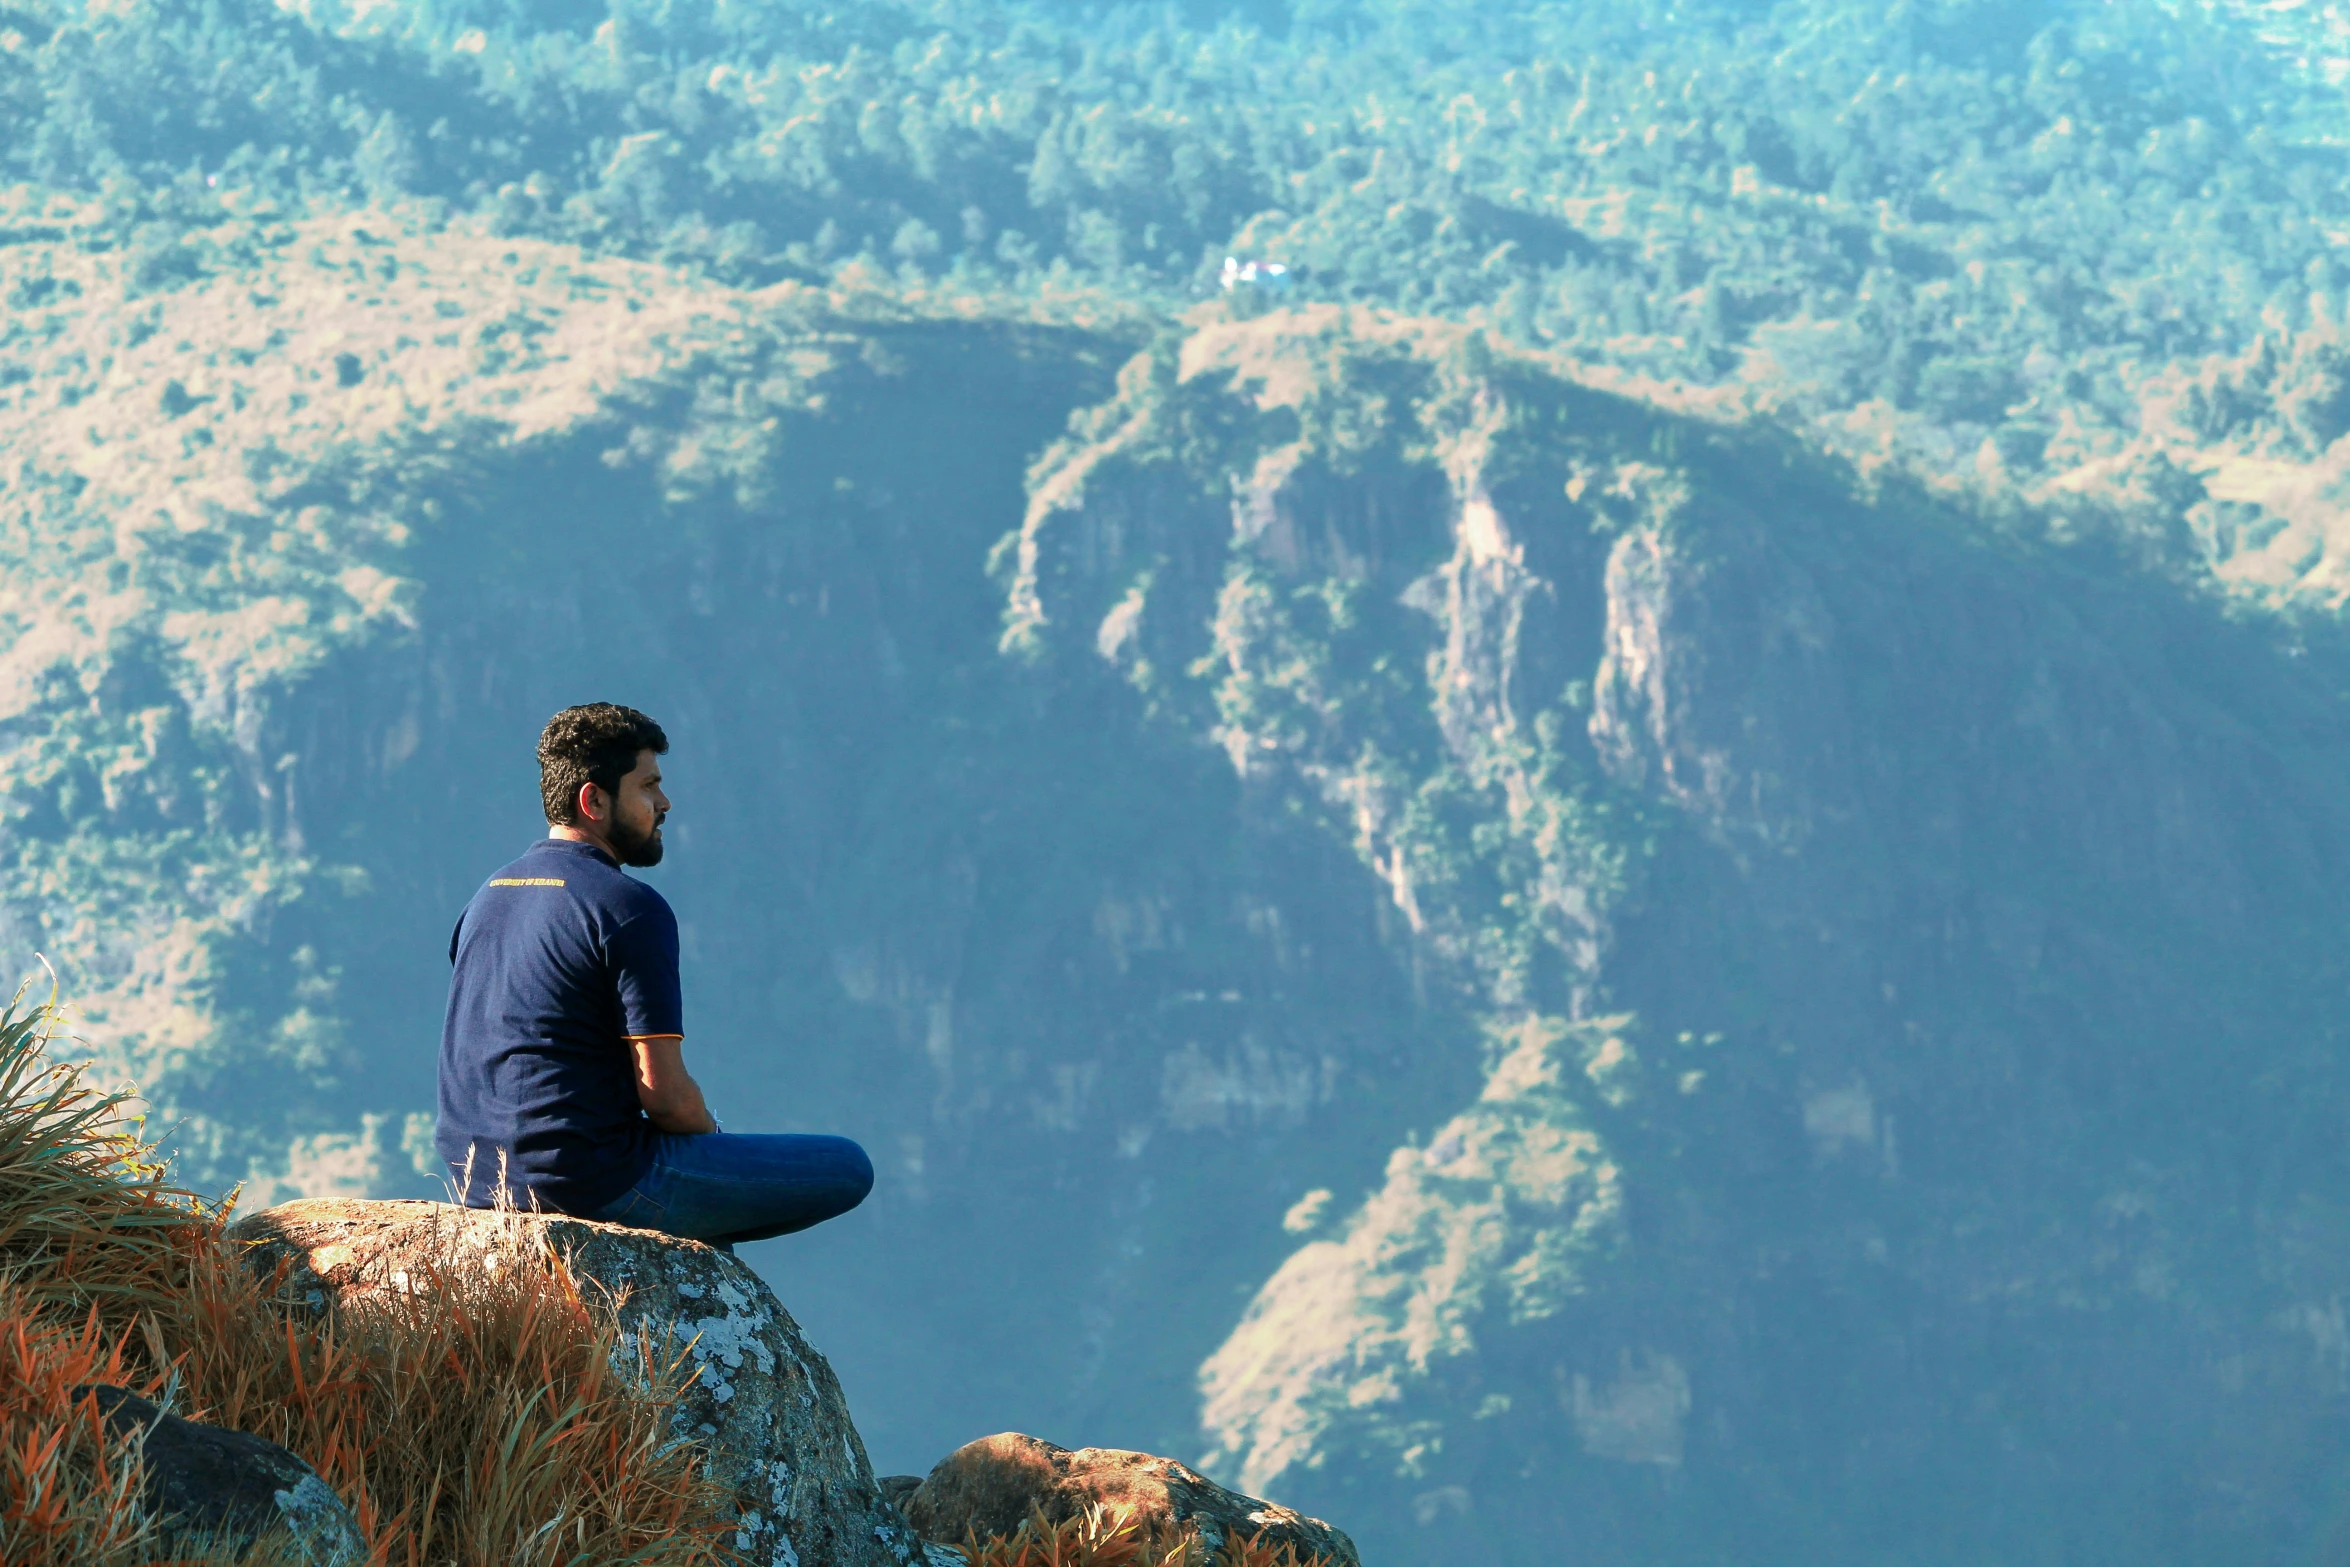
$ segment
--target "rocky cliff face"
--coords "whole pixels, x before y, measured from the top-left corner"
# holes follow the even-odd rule
[[[1811,1560],[1860,1559],[1944,1518],[1955,1556],[2155,1536],[2146,1508],[2163,1497],[2162,1548],[2227,1557],[2314,1525],[2330,1484],[2319,1435],[2339,1399],[2329,1266],[2337,1037],[2345,735],[2330,641],[2245,621],[2104,547],[2005,536],[1927,493],[1876,491],[1774,447],[1425,330],[1302,317],[1203,333],[1153,379],[1130,372],[1121,408],[1040,492],[1015,624],[1117,663],[1146,699],[1177,712],[1161,671],[1186,668],[1209,689],[1188,720],[1224,745],[1262,813],[1315,820],[1383,881],[1425,1005],[1481,1020],[1485,1089],[1396,1149],[1359,1209],[1299,1213],[1307,1235],[1202,1372],[1208,1431],[1242,1481],[1358,1521],[1374,1556],[1573,1537],[1597,1560],[1673,1559],[1711,1537]],[[1136,493],[1216,495],[1232,495],[1223,566],[1174,575],[1120,537]],[[1381,508],[1416,492],[1420,507],[1401,528]]]
[[[757,1254],[832,1353],[885,1468],[914,1468],[983,1429],[1197,1456],[1220,1478],[1349,1524],[1373,1560],[1521,1559],[1564,1538],[1602,1562],[1720,1555],[1875,1561],[1926,1530],[1958,1559],[2127,1541],[2142,1560],[2244,1560],[2317,1527],[2343,1396],[2338,1037],[2343,654],[2323,628],[2240,618],[2095,539],[1855,477],[1649,389],[1494,351],[1460,329],[1325,308],[1141,332],[786,289],[753,296],[423,224],[260,238],[277,297],[333,303],[343,338],[277,342],[245,283],[188,283],[166,318],[94,251],[7,406],[25,459],[9,482],[59,548],[10,544],[5,940],[68,953],[99,1043],[186,1121],[192,1156],[278,1192],[429,1191],[420,1148],[449,923],[478,878],[537,831],[529,741],[555,706],[604,695],[656,711],[677,739],[672,861],[653,874],[684,919],[693,1057],[736,1127],[844,1130],[872,1148],[882,1181],[855,1218]],[[66,440],[50,413],[70,389],[101,441]],[[512,293],[489,309],[456,282],[486,271]]]

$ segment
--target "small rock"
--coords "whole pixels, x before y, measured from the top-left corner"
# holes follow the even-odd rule
[[[122,1388],[98,1383],[74,1391],[92,1397],[111,1432],[141,1445],[143,1461],[142,1505],[147,1514],[163,1521],[166,1553],[180,1549],[182,1535],[248,1547],[281,1531],[297,1541],[314,1567],[356,1567],[367,1555],[357,1522],[341,1499],[303,1459],[279,1445],[247,1433],[185,1420]]]
[[[883,1496],[894,1506],[902,1510],[922,1483],[922,1476],[898,1475],[878,1477],[877,1485]]]
[[[1259,1535],[1270,1546],[1293,1545],[1301,1559],[1319,1555],[1337,1567],[1360,1567],[1353,1541],[1339,1529],[1284,1507],[1230,1491],[1175,1460],[1124,1450],[1092,1448],[1071,1451],[1019,1433],[1003,1433],[967,1444],[937,1464],[903,1506],[910,1524],[929,1541],[958,1544],[974,1533],[981,1538],[1015,1534],[1039,1510],[1049,1523],[1061,1523],[1098,1504],[1128,1512],[1149,1531],[1195,1527],[1203,1547],[1212,1554],[1229,1538]]]
[[[495,1212],[422,1201],[303,1200],[253,1214],[230,1227],[229,1237],[249,1244],[248,1262],[265,1276],[287,1260],[286,1297],[317,1304],[395,1291],[439,1268],[475,1258],[489,1268],[555,1253],[566,1259],[574,1275],[625,1299],[621,1325],[690,1342],[700,1374],[677,1408],[675,1432],[710,1452],[712,1472],[735,1489],[741,1513],[735,1548],[761,1567],[905,1567],[926,1555],[895,1506],[881,1494],[835,1376],[763,1280],[746,1265],[697,1241],[562,1216]]]

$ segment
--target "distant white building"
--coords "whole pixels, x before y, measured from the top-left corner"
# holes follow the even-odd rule
[[[1228,255],[1223,264],[1220,280],[1222,288],[1228,292],[1238,287],[1251,287],[1270,292],[1284,292],[1293,285],[1286,262],[1251,260],[1245,262]]]

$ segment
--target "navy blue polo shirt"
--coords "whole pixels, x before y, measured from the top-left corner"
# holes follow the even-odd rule
[[[631,1188],[650,1165],[655,1131],[639,1106],[630,1036],[683,1034],[677,925],[667,902],[593,845],[550,837],[489,879],[469,902],[451,938],[452,983],[439,1060],[437,1148],[471,1207],[494,1203],[503,1155],[506,1183],[516,1206],[577,1214],[598,1211]]]

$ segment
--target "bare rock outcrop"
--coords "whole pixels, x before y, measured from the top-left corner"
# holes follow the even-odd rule
[[[763,1280],[737,1259],[694,1241],[561,1216],[488,1212],[423,1201],[304,1200],[265,1210],[236,1222],[228,1234],[251,1247],[247,1260],[263,1271],[288,1263],[288,1290],[323,1312],[332,1302],[405,1289],[411,1279],[472,1260],[487,1266],[560,1254],[575,1274],[620,1298],[622,1326],[674,1334],[700,1368],[676,1415],[678,1433],[707,1447],[714,1473],[734,1487],[741,1509],[737,1548],[765,1567],[904,1567],[924,1555],[901,1515],[882,1495],[834,1374]]]
[[[1196,1528],[1202,1546],[1212,1554],[1231,1538],[1257,1536],[1270,1546],[1293,1545],[1300,1559],[1317,1555],[1337,1567],[1360,1567],[1356,1549],[1346,1533],[1291,1509],[1230,1491],[1175,1460],[1132,1451],[1098,1448],[1069,1450],[1020,1433],[1001,1433],[966,1444],[938,1463],[905,1503],[907,1518],[927,1541],[953,1545],[973,1534],[983,1538],[1013,1534],[1040,1512],[1048,1522],[1060,1523],[1097,1505],[1128,1513],[1150,1531]]]
[[[168,1555],[200,1543],[246,1547],[266,1539],[291,1540],[314,1567],[357,1567],[367,1556],[363,1538],[349,1509],[309,1464],[288,1449],[253,1434],[186,1420],[121,1387],[97,1384],[77,1391],[93,1399],[109,1432],[138,1446],[141,1462],[141,1508],[160,1523],[161,1543]]]

